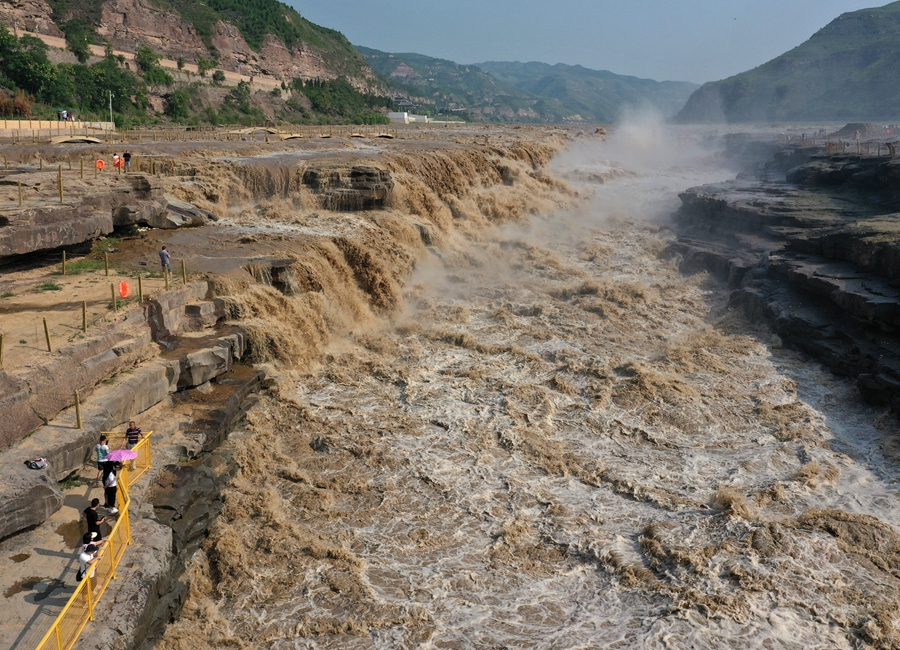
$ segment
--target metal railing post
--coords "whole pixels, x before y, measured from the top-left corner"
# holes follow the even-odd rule
[[[89,618],[90,622],[94,620],[94,616],[93,593],[92,595],[93,587],[91,574],[96,572],[96,569],[92,569],[89,565],[85,579],[86,585],[82,588],[86,591],[88,600]]]

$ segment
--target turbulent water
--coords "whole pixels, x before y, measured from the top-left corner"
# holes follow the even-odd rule
[[[819,648],[898,647],[900,554],[896,421],[861,404],[854,387],[780,345],[778,338],[727,309],[728,289],[706,275],[683,276],[662,252],[674,235],[664,224],[680,189],[729,177],[717,158],[685,138],[665,147],[637,126],[603,143],[579,144],[553,161],[549,172],[591,199],[559,211],[451,237],[416,260],[396,264],[416,268],[384,310],[368,312],[345,298],[338,337],[335,315],[312,320],[297,301],[323,307],[322,293],[285,298],[270,288],[238,301],[235,313],[258,331],[278,321],[321,357],[301,370],[282,360],[277,386],[251,411],[247,427],[233,436],[240,468],[209,542],[192,562],[190,595],[181,619],[169,626],[158,648]],[[282,357],[302,353],[270,334]]]

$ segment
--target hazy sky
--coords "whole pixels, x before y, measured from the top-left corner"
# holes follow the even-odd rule
[[[537,61],[572,64],[659,80],[685,80],[699,83],[716,80],[753,68],[802,43],[841,13],[886,4],[877,0],[447,0],[285,0],[311,21],[341,31],[355,44],[393,52],[414,52],[465,63],[488,61]]]

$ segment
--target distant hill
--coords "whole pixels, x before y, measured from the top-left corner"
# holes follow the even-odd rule
[[[414,98],[420,110],[451,112],[463,115],[470,119],[489,121],[555,122],[561,120],[563,111],[559,106],[547,107],[541,98],[499,81],[476,66],[463,65],[450,61],[412,53],[389,53],[364,47],[357,46],[357,50],[363,55],[374,71],[389,81],[396,90],[403,92]]]
[[[843,14],[798,47],[757,68],[721,81],[706,84],[694,93],[675,120],[686,123],[718,121],[737,122],[770,121],[859,121],[895,119],[900,117],[900,1],[885,6]]]
[[[503,63],[493,62],[471,65],[410,53],[389,53],[357,46],[374,70],[394,84],[439,110],[463,111],[470,118],[491,121],[558,122],[611,122],[617,119],[624,106],[653,106],[667,117],[675,115],[698,85],[685,82],[660,82],[587,69],[580,66],[551,65],[540,63]]]
[[[611,72],[561,64],[553,65],[535,62],[526,63],[512,62],[487,62],[477,64],[482,70],[515,87],[541,97],[559,102],[564,111],[566,119],[573,120],[581,119],[594,122],[611,122],[617,119],[623,107],[628,106],[640,107],[649,106],[656,108],[666,117],[674,116],[684,105],[691,93],[699,86],[688,82],[657,81],[615,74]]]

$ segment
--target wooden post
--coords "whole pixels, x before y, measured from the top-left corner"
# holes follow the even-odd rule
[[[71,158],[70,156],[67,160],[68,164],[68,170],[71,170],[72,168],[72,163]]]
[[[87,312],[86,301],[82,301],[82,330],[85,334],[87,330]]]
[[[118,311],[117,305],[117,301],[115,287],[114,283],[111,283],[111,293],[114,312]]]
[[[84,180],[84,162],[83,157],[80,157],[80,178]]]
[[[181,262],[182,271],[183,283],[187,285],[186,265],[184,259],[182,259]]]
[[[62,171],[60,163],[58,171],[58,177],[59,193],[60,203],[64,203],[64,195],[63,178]]]
[[[75,392],[75,400],[76,422],[76,428],[80,430],[83,428],[80,400],[80,395],[78,389]]]
[[[43,323],[48,352],[53,352],[52,347],[49,329],[46,318],[43,318]]]
[[[66,256],[66,252],[67,251],[63,250],[62,255],[62,275],[66,275],[66,260],[67,262]]]
[[[143,304],[143,300],[142,279],[142,275],[138,275],[138,288],[139,300],[140,304]]]
[[[109,267],[108,252],[104,252],[104,256],[105,274],[108,278],[109,274]]]
[[[39,159],[39,168],[42,172],[43,168],[43,161],[42,157],[40,158]]]
[[[21,182],[18,182],[18,200],[20,208],[23,204],[23,195],[22,186]]]

